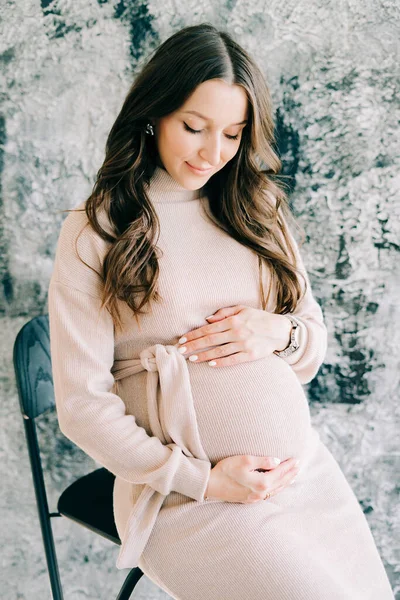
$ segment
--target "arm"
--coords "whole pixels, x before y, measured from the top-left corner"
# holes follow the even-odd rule
[[[164,445],[156,436],[149,436],[144,428],[137,425],[133,415],[127,415],[124,401],[111,390],[114,380],[111,370],[114,360],[114,324],[109,313],[105,308],[100,311],[100,298],[94,286],[91,294],[87,290],[93,277],[93,272],[78,261],[73,251],[68,233],[72,220],[67,216],[68,222],[61,233],[58,245],[54,271],[50,282],[48,300],[52,370],[58,422],[62,433],[95,460],[119,477],[136,484],[147,484],[164,495],[176,491],[199,501],[203,501],[212,463],[184,455],[180,448]],[[84,290],[73,287],[64,274],[78,282],[86,275]],[[95,251],[90,239],[86,238],[82,247]],[[91,252],[87,250],[82,257],[89,262]]]
[[[301,256],[298,245],[290,230],[288,229],[290,238],[294,246],[298,268],[305,275],[307,283],[307,290],[305,296],[298,304],[295,311],[291,314],[297,318],[300,323],[299,332],[299,340],[300,346],[290,357],[279,357],[289,364],[297,375],[302,384],[309,383],[316,375],[325,358],[327,347],[327,329],[324,322],[322,310],[320,306],[313,295],[310,281]],[[287,329],[288,326],[286,320],[289,324],[289,331],[290,333],[290,321],[281,315],[286,322],[282,324],[285,334],[283,338],[287,340],[286,345],[289,341],[290,334]],[[302,289],[304,290],[304,283],[301,275],[299,278]]]

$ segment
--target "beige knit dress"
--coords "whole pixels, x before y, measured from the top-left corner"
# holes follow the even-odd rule
[[[327,353],[327,332],[320,307],[313,295],[294,237],[298,258],[309,285],[308,292],[294,313],[301,323],[300,349],[285,359],[272,354],[262,359],[220,368],[191,362],[177,351],[178,339],[186,332],[208,324],[205,317],[224,307],[241,304],[261,309],[257,255],[215,226],[202,210],[208,198],[182,187],[164,169],[157,167],[147,190],[160,220],[160,237],[156,244],[162,251],[158,289],[163,301],[155,304],[140,319],[140,329],[126,304],[119,302],[124,323],[123,332],[116,331],[108,311],[100,309],[102,278],[79,260],[74,246],[80,231],[77,248],[82,259],[99,273],[108,245],[88,226],[85,212],[70,213],[62,224],[48,296],[52,363],[56,405],[61,432],[116,476],[114,490],[114,517],[122,543],[116,565],[120,569],[137,566],[173,598],[185,600],[393,600],[393,592],[365,516],[340,467],[311,424],[308,400],[303,387],[315,377]],[[296,481],[270,499],[249,505],[203,498],[212,466],[225,457],[244,454],[301,459],[301,468]],[[268,269],[263,271],[265,291],[270,284]],[[266,310],[274,312],[274,293]],[[103,212],[102,224],[109,227]]]

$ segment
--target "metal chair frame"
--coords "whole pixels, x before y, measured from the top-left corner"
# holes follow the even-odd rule
[[[49,512],[35,421],[38,416],[51,409],[55,410],[55,403],[50,352],[49,320],[47,313],[33,318],[20,329],[15,340],[13,351],[13,360],[20,407],[23,419],[38,512],[50,581],[53,600],[63,600],[63,594],[51,523],[51,518],[64,516],[120,545],[121,541],[115,527],[115,532],[106,531],[98,527],[94,528],[90,523],[67,514],[60,513],[60,501],[64,494],[80,481],[82,477],[66,488],[59,499],[57,508],[59,512]],[[139,567],[134,567],[129,572],[120,590],[116,600],[128,600],[138,582],[144,574]],[[97,469],[98,473],[103,470],[111,477],[115,477],[105,469]],[[112,503],[110,509],[112,515]]]

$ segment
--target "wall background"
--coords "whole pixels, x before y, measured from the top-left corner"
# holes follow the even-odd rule
[[[341,466],[363,508],[394,589],[400,599],[399,549],[400,523],[398,498],[399,444],[394,432],[400,428],[399,387],[400,260],[399,51],[400,7],[396,0],[285,0],[226,0],[177,3],[172,0],[20,0],[1,0],[1,42],[0,187],[0,311],[3,357],[0,367],[1,546],[3,571],[0,577],[1,599],[51,598],[49,584],[13,370],[12,349],[18,330],[33,316],[47,312],[47,289],[64,209],[77,206],[90,192],[94,177],[103,160],[105,140],[135,73],[153,48],[182,26],[208,21],[229,32],[256,58],[268,79],[275,106],[279,149],[286,175],[292,175],[291,206],[308,235],[302,250],[315,294],[322,307],[330,335],[328,355],[317,377],[307,387],[315,427]],[[114,598],[128,571],[115,569],[118,547],[65,519],[52,519],[62,578],[67,600]],[[69,483],[98,466],[60,433],[54,412],[38,419],[51,510],[55,510],[58,496]],[[144,577],[135,592],[137,598],[168,598]]]

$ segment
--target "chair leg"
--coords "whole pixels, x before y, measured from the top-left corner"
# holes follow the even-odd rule
[[[139,567],[134,567],[128,574],[118,595],[116,600],[129,600],[132,592],[136,585],[143,575],[143,573]]]
[[[40,526],[41,530],[51,587],[53,600],[63,600],[63,594],[56,553],[46,493],[45,489],[43,473],[40,461],[40,456],[35,425],[33,420],[24,418],[23,420],[28,443],[28,448],[35,494]]]
[[[50,541],[45,541],[46,551],[46,555],[49,574],[52,592],[53,596],[53,600],[63,600],[63,595],[57,561],[55,553],[54,546]]]

